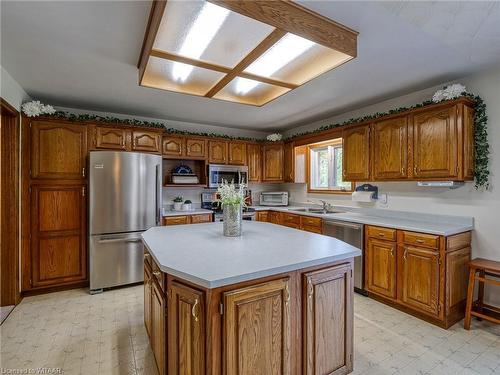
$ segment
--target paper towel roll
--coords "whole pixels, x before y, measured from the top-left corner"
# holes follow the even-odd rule
[[[374,197],[373,196],[374,192],[356,191],[352,193],[352,201],[361,202],[372,202],[376,200],[372,198]]]

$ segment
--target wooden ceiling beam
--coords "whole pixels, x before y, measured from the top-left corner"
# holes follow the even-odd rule
[[[236,77],[253,62],[258,58],[273,45],[287,33],[281,29],[276,29],[272,32],[260,43],[250,52],[233,68],[231,72],[226,75],[205,94],[205,97],[212,97]]]
[[[259,0],[207,0],[210,2],[235,12],[275,27],[300,36],[329,48],[342,52],[352,57],[357,57],[357,32],[345,26],[331,20],[300,5],[288,0],[275,0],[271,1]]]

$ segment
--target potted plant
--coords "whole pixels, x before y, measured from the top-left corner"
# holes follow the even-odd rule
[[[190,200],[185,200],[183,205],[182,206],[182,210],[184,211],[188,211],[192,209],[192,201]]]
[[[225,179],[219,187],[217,191],[219,198],[217,202],[222,205],[223,215],[223,232],[225,236],[234,237],[241,236],[242,226],[242,210],[245,205],[245,194],[246,184],[240,183],[237,189],[232,181],[229,185]]]
[[[182,210],[183,201],[183,197],[182,196],[178,196],[173,199],[174,205],[174,210],[178,211]]]

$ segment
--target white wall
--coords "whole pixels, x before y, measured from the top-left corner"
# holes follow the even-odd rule
[[[29,95],[25,92],[22,88],[10,75],[4,68],[0,66],[1,72],[0,81],[0,85],[1,97],[5,100],[11,105],[19,111],[22,103],[30,99]]]
[[[414,182],[408,182],[378,183],[380,192],[388,194],[388,203],[386,207],[378,207],[387,209],[474,217],[474,224],[472,257],[482,257],[500,261],[500,65],[483,73],[466,77],[457,81],[466,85],[468,91],[480,95],[486,103],[488,119],[488,131],[490,147],[490,177],[491,189],[487,191],[476,191],[471,182],[455,190],[435,188],[418,188]],[[315,128],[323,124],[339,122],[351,118],[370,114],[378,111],[382,112],[396,107],[414,104],[430,98],[437,88],[443,87],[441,85],[398,98],[389,100],[337,116],[333,118],[298,128],[288,132],[288,134]],[[325,199],[337,204],[353,205],[349,196],[322,194],[307,194],[306,184],[287,184],[283,187],[290,191],[291,200],[301,202],[309,200]],[[491,302],[500,304],[500,290],[487,290]]]

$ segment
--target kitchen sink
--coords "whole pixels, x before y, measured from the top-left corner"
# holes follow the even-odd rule
[[[306,212],[318,214],[327,214],[340,213],[344,213],[344,211],[336,210],[335,209],[331,210],[326,210],[315,208],[300,208],[298,209],[290,209],[290,211],[301,212]]]

